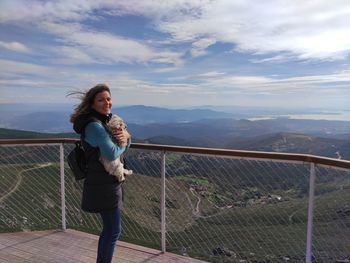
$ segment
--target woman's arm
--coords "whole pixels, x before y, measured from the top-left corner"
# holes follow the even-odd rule
[[[90,122],[85,128],[85,141],[89,143],[91,146],[95,147],[99,147],[101,155],[111,161],[117,159],[126,149],[126,147],[119,147],[117,144],[113,143],[113,142],[109,134],[101,124],[97,122]]]
[[[115,131],[112,135],[115,139],[115,140],[125,142],[127,142],[126,150],[130,147],[131,141],[131,136],[127,130],[125,129],[123,130],[119,130]]]

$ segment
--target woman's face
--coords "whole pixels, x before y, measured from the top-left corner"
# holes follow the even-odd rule
[[[107,91],[103,91],[101,92],[96,94],[94,100],[92,107],[95,110],[100,113],[104,115],[107,115],[111,113],[112,103],[112,101],[110,93]]]

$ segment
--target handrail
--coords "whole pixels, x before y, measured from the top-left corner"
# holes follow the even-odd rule
[[[58,143],[56,144],[63,143],[73,143],[77,141],[79,139],[69,138],[46,138],[44,139],[0,139],[0,145],[4,145],[23,144],[45,144]]]
[[[350,161],[348,160],[337,159],[306,154],[298,154],[288,153],[272,152],[254,151],[208,148],[192,147],[161,145],[138,143],[132,143],[131,148],[135,149],[148,150],[172,152],[187,153],[192,153],[210,155],[217,155],[231,157],[251,158],[258,159],[264,159],[288,161],[294,161],[310,163],[312,162],[318,164],[337,167],[341,168],[350,169]],[[41,144],[64,143],[74,143],[79,139],[69,138],[52,138],[50,139],[0,139],[0,145],[29,144]]]

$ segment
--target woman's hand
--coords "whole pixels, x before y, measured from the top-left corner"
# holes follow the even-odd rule
[[[131,136],[128,132],[127,130],[119,130],[114,133],[113,134],[114,138],[118,141],[123,142],[127,142],[128,140]]]

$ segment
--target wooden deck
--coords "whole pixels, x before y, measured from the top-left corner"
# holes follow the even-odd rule
[[[96,252],[98,236],[73,230],[66,230],[65,232],[59,231],[18,232],[16,233],[0,233],[0,262],[13,263],[21,262],[30,263],[34,262],[39,263],[47,262],[52,263],[94,263],[96,260]],[[176,263],[199,263],[205,261],[202,261],[169,253],[162,254],[160,251],[118,241],[116,250],[114,254],[113,262],[124,263]]]

